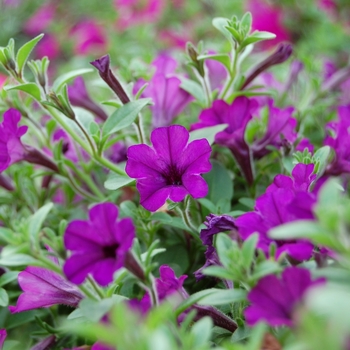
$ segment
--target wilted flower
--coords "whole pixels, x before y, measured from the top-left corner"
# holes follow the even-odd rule
[[[10,313],[15,313],[45,307],[49,307],[53,305],[60,304],[68,305],[73,307],[77,307],[79,303],[84,297],[77,287],[68,281],[63,277],[57,273],[41,267],[34,267],[30,266],[18,274],[18,282],[24,292],[19,297],[16,306],[9,306]]]
[[[135,229],[131,219],[126,217],[117,222],[118,212],[118,208],[112,203],[102,203],[94,206],[89,210],[89,220],[75,220],[69,223],[64,236],[64,242],[66,249],[73,251],[73,254],[67,259],[63,269],[68,279],[75,284],[81,284],[90,273],[100,285],[105,286],[112,282],[114,272],[124,266],[127,255],[132,245],[132,242],[135,236]]]
[[[129,147],[127,154],[128,159],[126,166],[126,171],[129,176],[137,179],[137,188],[140,193],[140,203],[148,210],[155,211],[161,207],[168,198],[175,202],[179,202],[183,200],[188,193],[195,198],[200,198],[205,197],[208,191],[208,187],[205,181],[200,174],[210,171],[211,167],[209,160],[211,151],[211,147],[206,139],[195,140],[189,143],[189,133],[183,126],[177,125],[166,127],[158,128],[153,131],[151,135],[151,140],[153,148],[144,144],[136,145]]]
[[[311,275],[308,269],[293,267],[288,267],[283,272],[280,280],[274,275],[269,275],[262,278],[252,290],[248,293],[248,299],[252,304],[244,312],[247,323],[251,326],[260,321],[264,321],[274,327],[284,325],[291,327],[293,326],[293,312],[297,306],[301,303],[303,297],[310,287],[326,283],[322,277],[314,281],[311,280]]]
[[[90,97],[87,91],[84,81],[82,77],[77,77],[74,81],[72,85],[68,86],[68,92],[69,100],[72,105],[76,106],[81,107],[89,111],[102,120],[105,121],[108,117],[102,108],[93,101]]]

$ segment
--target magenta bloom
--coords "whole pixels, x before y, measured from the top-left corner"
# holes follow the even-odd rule
[[[142,94],[142,97],[153,99],[154,105],[150,107],[152,112],[152,124],[153,128],[168,126],[172,123],[173,119],[181,113],[193,98],[189,93],[181,88],[181,80],[174,75],[177,64],[176,60],[165,54],[160,54],[152,64],[156,68],[156,72]],[[136,84],[135,89],[146,82],[142,80]]]
[[[132,245],[133,240],[135,236],[135,229],[131,219],[127,217],[117,222],[118,212],[118,208],[112,203],[102,203],[94,206],[89,210],[89,220],[75,220],[69,223],[64,236],[64,242],[66,249],[70,250],[74,253],[67,259],[63,269],[68,279],[75,284],[80,284],[84,281],[88,274],[92,274],[95,279],[101,286],[105,286],[112,282],[114,272],[123,267],[126,256]]]
[[[9,306],[9,310],[13,313],[21,312],[44,307],[49,307],[58,304],[62,304],[77,307],[79,303],[84,297],[77,287],[58,274],[45,268],[29,266],[18,275],[18,282],[24,292],[19,297],[16,306]]]
[[[153,148],[145,144],[136,145],[129,147],[127,154],[128,159],[125,170],[130,177],[137,179],[137,188],[140,193],[140,204],[150,211],[155,211],[161,207],[167,199],[177,202],[182,201],[188,193],[195,198],[201,198],[206,196],[208,192],[208,187],[205,181],[200,174],[210,171],[211,167],[209,160],[211,151],[211,147],[206,139],[196,140],[188,143],[189,133],[183,126],[177,125],[167,127],[158,128],[153,131],[151,135],[151,140]]]
[[[73,27],[70,34],[72,35],[75,46],[75,53],[81,55],[85,55],[91,52],[101,51],[101,52],[105,50],[107,43],[106,35],[103,30],[102,26],[98,25],[94,20],[90,19],[88,20],[84,20],[77,24]]]
[[[253,154],[255,158],[260,158],[270,152],[266,148],[269,144],[278,148],[282,146],[286,140],[289,144],[293,144],[297,137],[297,132],[296,134],[295,129],[297,122],[296,118],[291,117],[294,111],[294,107],[289,107],[282,109],[273,106],[273,101],[271,98],[268,103],[269,115],[267,129],[264,135],[261,139],[254,141],[252,148]]]
[[[219,62],[215,60],[213,60],[209,59],[205,61],[205,65],[207,68],[208,77],[210,84],[211,89],[213,90],[217,89],[220,90],[223,86],[223,84],[228,75],[227,69]],[[207,52],[210,54],[214,54],[216,52],[212,51]]]
[[[262,278],[252,290],[248,293],[248,299],[252,304],[244,312],[247,323],[251,326],[260,321],[264,321],[273,326],[280,326],[285,325],[291,327],[293,326],[293,312],[297,305],[301,302],[303,297],[308,289],[313,286],[325,283],[325,279],[321,278],[314,281],[311,280],[311,275],[308,269],[293,267],[287,267],[283,272],[280,280],[274,275],[269,275]]]
[[[292,174],[293,178],[282,175],[276,176],[273,184],[267,188],[266,193],[257,198],[254,212],[247,212],[235,220],[240,236],[244,240],[256,232],[259,234],[258,247],[268,255],[270,243],[275,242],[277,249],[276,255],[279,256],[282,252],[286,252],[290,256],[298,261],[307,260],[312,256],[313,249],[313,245],[306,240],[276,241],[271,240],[268,236],[268,231],[272,228],[288,222],[300,219],[313,219],[312,207],[316,201],[315,195],[308,192],[310,185],[315,178],[312,174],[314,165],[298,164],[293,170]]]
[[[251,113],[257,106],[254,100],[251,100],[245,97],[237,97],[231,105],[222,100],[214,101],[212,107],[202,111],[199,117],[200,122],[193,124],[191,128],[195,130],[196,129],[213,126],[220,124],[228,124],[229,126],[223,131],[216,134],[215,138],[215,142],[229,148],[236,160],[239,167],[250,185],[253,181],[253,176],[251,164],[251,152],[249,147],[244,138],[245,131],[247,124],[252,117]]]
[[[11,108],[5,112],[3,117],[3,121],[0,125],[0,172],[5,170],[12,164],[21,160],[24,159],[26,151],[20,139],[27,131],[28,127],[26,126],[17,126],[21,118],[20,112],[15,109]]]
[[[155,22],[159,19],[162,14],[164,8],[165,2],[161,0],[148,0],[144,1],[138,0],[115,0],[115,6],[118,12],[118,18],[117,25],[118,29],[123,30],[127,29],[129,27],[141,24]]]
[[[46,31],[46,30],[54,20],[56,10],[54,5],[50,2],[47,3],[42,5],[32,16],[24,25],[24,29],[27,34],[32,35],[36,35]]]
[[[4,349],[3,348],[3,346],[7,336],[7,333],[6,329],[0,329],[0,350]]]
[[[267,31],[275,34],[276,38],[272,40],[266,40],[261,43],[264,48],[269,48],[283,41],[289,41],[290,37],[289,33],[283,25],[283,13],[282,9],[276,6],[270,4],[265,0],[248,0],[247,10],[251,12],[253,17],[252,30]]]
[[[59,56],[60,52],[60,45],[58,41],[53,35],[49,34],[45,34],[45,35],[37,45],[35,48],[36,57],[41,58],[45,56],[46,56],[51,60],[53,60]]]
[[[326,172],[327,175],[333,175],[337,176],[343,173],[350,173],[350,139],[349,135],[350,119],[350,105],[346,106],[340,106],[338,109],[339,121],[330,123],[326,127],[335,134],[335,137],[327,136],[324,141],[324,145],[327,145],[333,148],[335,152],[335,157],[332,163],[327,167]]]

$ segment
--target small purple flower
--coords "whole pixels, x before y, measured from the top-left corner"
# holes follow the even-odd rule
[[[44,3],[24,24],[24,30],[27,34],[32,35],[37,35],[43,32],[47,32],[47,29],[51,24],[54,20],[56,9],[52,1]]]
[[[314,146],[315,145],[311,144],[310,140],[306,138],[302,138],[299,142],[295,148],[296,151],[302,152],[306,149],[311,153],[315,152],[314,151]]]
[[[5,112],[3,117],[3,121],[0,125],[0,171],[4,171],[6,169],[12,164],[19,161],[24,159],[26,151],[20,139],[27,131],[28,127],[26,126],[22,126],[18,127],[18,124],[21,118],[20,112],[15,109],[11,108]]]
[[[76,106],[81,107],[91,112],[103,121],[105,121],[108,117],[102,108],[93,101],[90,97],[87,91],[84,81],[82,77],[78,77],[74,80],[73,84],[68,87],[68,91],[69,99],[72,105]]]
[[[153,148],[145,144],[136,145],[129,147],[127,154],[128,159],[126,166],[126,171],[129,176],[137,179],[137,188],[140,193],[140,204],[150,211],[155,211],[161,207],[168,198],[175,202],[179,202],[183,200],[188,193],[195,198],[201,198],[206,196],[208,192],[208,188],[207,184],[200,174],[210,171],[211,167],[209,160],[211,151],[211,147],[206,139],[195,140],[189,143],[189,133],[183,126],[177,125],[166,127],[158,128],[153,131],[151,135],[151,140]]]
[[[77,287],[58,274],[50,270],[40,267],[35,267],[29,266],[18,275],[18,282],[24,292],[19,297],[16,306],[9,306],[10,313],[15,313],[45,307],[49,307],[53,305],[60,304],[68,305],[73,307],[77,307],[79,303],[84,297]]]
[[[204,245],[208,246],[205,254],[206,261],[203,267],[198,270],[194,272],[194,274],[197,280],[201,279],[203,277],[202,270],[207,267],[213,265],[218,265],[220,264],[218,256],[216,251],[213,245],[213,236],[218,233],[225,231],[229,231],[236,230],[235,219],[228,215],[222,215],[218,216],[213,214],[206,217],[207,221],[203,223],[208,227],[206,229],[202,229],[200,233],[200,237]]]
[[[67,260],[63,268],[64,272],[69,280],[76,284],[80,284],[84,281],[88,274],[92,274],[95,279],[101,286],[105,286],[112,282],[114,272],[123,267],[128,253],[132,245],[133,240],[135,236],[135,229],[131,219],[127,217],[117,222],[118,212],[118,208],[112,203],[103,203],[93,206],[89,211],[89,220],[75,220],[69,223],[64,236],[64,243],[66,248],[74,252]]]
[[[325,281],[322,277],[312,282],[310,273],[308,269],[293,267],[287,267],[283,272],[280,280],[274,275],[269,275],[262,278],[252,290],[248,293],[248,300],[252,303],[244,312],[248,325],[252,326],[260,321],[264,321],[273,327],[285,325],[291,327],[294,325],[293,320],[293,312],[298,304],[300,304],[304,295],[310,287],[323,284]]]
[[[291,116],[294,111],[294,107],[289,107],[282,109],[277,108],[273,105],[273,101],[271,98],[268,103],[269,117],[268,122],[267,129],[263,137],[255,141],[252,146],[252,151],[255,158],[260,158],[270,152],[266,148],[269,144],[278,148],[282,146],[285,139],[289,144],[293,144],[297,137],[297,134],[294,130],[297,124],[297,120]]]
[[[193,98],[189,93],[181,88],[181,80],[174,74],[177,63],[174,59],[164,54],[158,56],[156,60],[152,64],[156,69],[156,73],[149,82],[149,84],[142,93],[142,97],[153,99],[154,105],[150,107],[152,112],[152,124],[153,128],[168,126],[172,123],[173,119],[182,112]],[[134,90],[141,85],[143,85],[145,81],[141,80],[136,83]]]
[[[3,348],[3,346],[7,336],[7,333],[6,329],[0,329],[0,350],[4,349]]]
[[[247,239],[250,235],[256,232],[260,235],[257,247],[268,254],[270,244],[274,241],[277,245],[277,257],[284,251],[290,256],[298,261],[308,260],[311,256],[313,251],[313,245],[306,240],[278,241],[271,240],[268,236],[268,231],[272,228],[288,222],[300,219],[314,219],[312,208],[316,201],[315,195],[308,192],[310,185],[315,178],[313,174],[313,164],[298,164],[292,171],[293,178],[282,175],[276,176],[273,184],[267,188],[266,193],[257,198],[255,207],[255,211],[246,213],[236,219],[236,224],[240,235],[243,240]]]
[[[256,102],[245,97],[237,97],[231,105],[222,100],[214,101],[212,107],[202,111],[199,117],[200,122],[192,125],[191,129],[195,130],[196,129],[213,126],[220,124],[228,124],[228,127],[223,131],[216,134],[215,138],[215,142],[221,145],[228,147],[237,161],[237,163],[249,184],[253,184],[253,175],[251,163],[252,159],[251,151],[244,138],[245,131],[247,124],[252,117],[251,113],[257,106]]]
[[[326,171],[326,175],[333,175],[337,176],[343,173],[350,173],[350,139],[349,135],[350,121],[350,105],[345,106],[340,106],[338,110],[339,120],[338,122],[332,122],[327,125],[327,129],[334,134],[334,137],[330,136],[330,135],[326,137],[324,141],[324,145],[327,145],[333,148],[335,152],[335,157],[332,163],[327,167]]]

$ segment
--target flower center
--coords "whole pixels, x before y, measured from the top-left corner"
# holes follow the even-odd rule
[[[178,168],[174,165],[170,165],[168,168],[166,173],[164,174],[163,175],[166,180],[167,187],[168,186],[181,186],[182,184],[182,175]]]
[[[104,257],[107,258],[115,258],[116,256],[116,251],[119,247],[119,245],[120,244],[116,243],[112,245],[105,246],[102,248]]]

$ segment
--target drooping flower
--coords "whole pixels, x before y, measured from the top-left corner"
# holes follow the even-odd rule
[[[277,6],[269,4],[266,0],[249,0],[247,3],[247,10],[251,12],[253,19],[252,28],[253,30],[266,31],[270,32],[276,35],[276,38],[272,40],[266,40],[261,43],[264,48],[270,48],[280,42],[290,40],[290,35],[286,29],[283,24],[284,16],[283,12],[281,8]]]
[[[63,277],[57,273],[41,267],[34,267],[30,266],[18,274],[18,282],[23,291],[23,292],[19,297],[16,306],[9,306],[10,313],[15,313],[45,307],[49,307],[58,304],[62,304],[77,307],[79,303],[84,297],[77,287],[68,281]]]
[[[350,121],[350,105],[345,106],[340,106],[338,109],[339,121],[327,124],[326,128],[331,132],[333,132],[334,136],[328,135],[324,141],[324,145],[327,145],[333,148],[335,152],[335,157],[332,163],[327,167],[326,171],[326,175],[333,175],[337,176],[343,173],[350,173],[350,139],[349,135]]]
[[[89,53],[98,51],[102,53],[106,49],[107,41],[105,33],[103,31],[103,27],[98,24],[92,19],[87,19],[89,20],[84,20],[78,23],[71,29],[70,33],[74,42],[74,50],[77,54],[81,55],[85,55]]]
[[[153,131],[151,135],[151,140],[153,148],[145,144],[135,145],[128,148],[127,155],[128,158],[126,166],[126,171],[129,176],[137,179],[137,188],[140,193],[140,204],[150,211],[155,211],[161,207],[168,198],[175,202],[179,202],[183,200],[188,193],[195,198],[200,198],[205,197],[208,191],[208,187],[205,181],[200,174],[210,171],[211,167],[209,160],[211,151],[211,147],[206,139],[195,140],[189,143],[189,133],[183,126],[177,125],[173,125],[168,127],[158,128]]]
[[[0,329],[0,350],[4,349],[3,348],[3,346],[7,336],[7,333],[6,329]]]
[[[77,77],[74,81],[72,85],[68,86],[68,91],[69,99],[72,105],[76,106],[81,107],[91,112],[103,121],[105,121],[108,117],[102,108],[92,100],[87,91],[84,81],[82,77]]]
[[[236,230],[235,219],[228,215],[217,215],[211,214],[205,218],[208,220],[204,223],[207,228],[201,230],[200,235],[200,239],[202,240],[203,244],[207,246],[205,254],[206,261],[204,265],[198,270],[194,272],[194,274],[197,280],[201,279],[203,277],[202,270],[207,267],[213,265],[218,265],[220,264],[218,256],[216,250],[213,245],[213,241],[214,235],[220,233],[220,232]]]
[[[160,17],[163,11],[164,6],[165,2],[161,0],[148,0],[144,1],[138,0],[115,0],[115,6],[118,12],[117,28],[120,30],[124,30],[132,26],[138,25],[140,24],[156,22]]]
[[[249,184],[253,184],[253,175],[251,163],[252,159],[251,151],[244,138],[245,131],[247,124],[252,117],[251,113],[257,106],[254,100],[251,100],[245,97],[237,97],[231,105],[222,100],[215,100],[211,108],[203,110],[199,116],[200,122],[196,123],[191,126],[193,130],[206,127],[214,126],[220,124],[228,124],[228,127],[223,131],[216,134],[215,141],[218,144],[228,147],[232,153],[237,163]]]
[[[252,150],[254,158],[260,158],[270,152],[266,147],[269,146],[273,146],[279,148],[283,146],[284,142],[288,142],[291,146],[297,138],[297,133],[295,132],[295,128],[297,124],[297,120],[291,116],[294,111],[294,107],[288,107],[281,109],[274,106],[274,101],[270,99],[267,106],[268,110],[268,118],[267,129],[263,136],[253,142],[252,146]]]
[[[262,278],[252,290],[248,293],[248,300],[252,303],[244,312],[245,317],[248,325],[252,326],[260,321],[264,321],[273,327],[285,325],[291,327],[293,326],[293,313],[296,307],[302,302],[302,298],[310,287],[321,285],[326,281],[322,278],[312,281],[310,272],[307,269],[295,267],[287,267],[283,272],[281,278],[278,278],[274,275],[269,275]]]
[[[151,98],[153,99],[154,105],[150,107],[152,114],[152,124],[153,128],[168,126],[172,123],[173,119],[181,113],[193,98],[189,93],[181,88],[181,81],[175,74],[177,63],[173,58],[165,54],[160,54],[152,64],[156,68],[156,72],[143,92],[142,97]],[[144,83],[143,79],[136,84],[138,86]]]
[[[311,256],[313,251],[313,245],[307,240],[274,241],[268,237],[268,231],[272,228],[288,222],[300,219],[314,219],[312,208],[316,201],[315,194],[308,192],[310,185],[315,178],[312,174],[314,165],[298,164],[293,170],[292,174],[293,178],[282,175],[276,176],[273,184],[269,186],[265,193],[257,198],[254,212],[247,212],[235,220],[240,236],[244,240],[256,232],[260,235],[257,247],[268,254],[270,245],[273,241],[277,246],[276,256],[278,257],[284,251],[290,256],[298,261],[308,260]]]
[[[117,221],[118,213],[118,208],[112,203],[102,203],[94,206],[89,210],[89,220],[75,220],[69,223],[64,236],[64,242],[66,249],[71,250],[72,254],[66,261],[63,270],[68,279],[75,284],[81,284],[90,273],[100,285],[105,286],[112,282],[114,272],[123,267],[135,235],[135,228],[130,218],[125,218]]]

